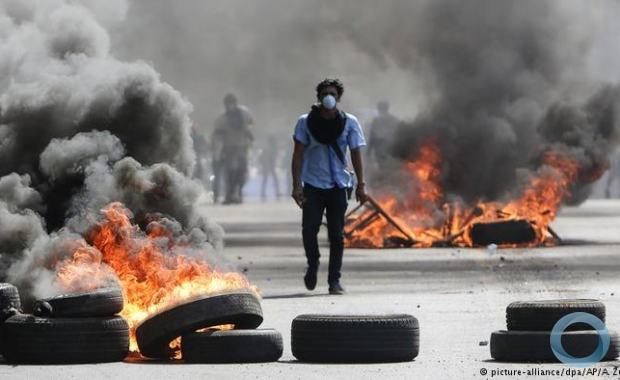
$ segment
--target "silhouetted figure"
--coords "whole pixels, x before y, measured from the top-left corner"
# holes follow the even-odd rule
[[[261,190],[261,199],[266,201],[267,189],[267,185],[270,178],[272,179],[275,197],[280,197],[280,192],[279,181],[277,172],[278,162],[278,158],[280,150],[278,146],[278,141],[274,135],[269,134],[261,150],[259,157],[259,169],[262,177]]]
[[[239,105],[236,96],[229,94],[224,99],[225,112],[215,121],[215,129],[212,137],[214,174],[214,202],[218,202],[221,183],[222,178],[225,185],[225,204],[242,203],[243,199],[242,191],[247,179],[249,150],[254,139],[250,126],[254,122],[247,108]]]
[[[614,183],[617,181],[620,183],[620,148],[616,148],[612,154],[610,158],[610,169],[608,175],[606,190],[606,198],[611,198],[611,189]]]
[[[386,101],[380,101],[377,105],[378,114],[371,123],[368,145],[368,157],[381,169],[390,158],[391,157],[390,150],[393,140],[400,122],[400,120],[389,112],[389,103]]]

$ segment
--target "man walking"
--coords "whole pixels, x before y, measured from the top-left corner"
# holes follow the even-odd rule
[[[366,198],[361,147],[366,145],[361,126],[355,116],[339,110],[337,106],[344,92],[344,86],[339,79],[325,79],[316,86],[316,94],[319,104],[313,105],[309,113],[299,118],[294,131],[294,151],[292,161],[293,190],[292,197],[303,210],[302,223],[303,243],[308,265],[304,280],[307,290],[313,290],[316,286],[320,255],[317,238],[324,212],[326,213],[330,251],[328,283],[330,294],[344,294],[344,290],[340,282],[344,242],[343,229],[348,196],[354,182],[351,173],[347,170],[346,157],[347,146],[351,152],[351,159],[357,180],[355,188],[356,199],[360,202],[364,202]]]

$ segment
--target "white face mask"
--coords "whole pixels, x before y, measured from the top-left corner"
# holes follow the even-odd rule
[[[322,102],[323,107],[330,110],[335,108],[337,103],[336,98],[332,95],[330,94],[323,97]]]

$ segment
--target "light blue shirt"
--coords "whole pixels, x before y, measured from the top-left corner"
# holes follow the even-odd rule
[[[301,176],[301,181],[312,186],[323,189],[329,189],[335,187],[344,188],[353,186],[352,173],[347,170],[347,166],[341,162],[337,155],[332,148],[316,141],[310,132],[307,123],[308,114],[304,114],[299,118],[295,127],[293,138],[297,141],[305,146],[303,160]],[[356,149],[366,145],[366,143],[360,123],[354,115],[346,113],[347,118],[344,130],[338,138],[337,143],[346,158],[347,148]]]

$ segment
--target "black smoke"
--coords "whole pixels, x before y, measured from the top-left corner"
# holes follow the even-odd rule
[[[81,238],[99,217],[101,209],[109,203],[120,201],[132,210],[135,219],[144,229],[151,220],[161,220],[174,228],[176,235],[187,234],[187,241],[207,254],[221,247],[222,231],[199,206],[205,195],[202,186],[190,178],[195,164],[195,154],[190,134],[192,104],[163,80],[150,64],[140,61],[122,62],[111,53],[109,35],[103,25],[121,20],[128,5],[122,0],[109,2],[49,0],[30,3],[6,0],[0,2],[0,167],[0,281],[7,279],[19,285],[24,295],[48,296],[59,290],[53,287],[54,273],[53,261],[70,255],[74,246],[87,243]]]
[[[463,2],[457,0],[413,1],[396,0],[373,7],[372,1],[334,4],[337,19],[330,25],[380,63],[394,61],[422,83],[420,91],[425,94],[425,102],[416,118],[403,124],[393,147],[394,156],[405,161],[415,158],[421,145],[432,138],[438,143],[442,154],[442,184],[447,196],[452,195],[469,202],[500,199],[514,193],[522,170],[536,171],[542,163],[541,154],[558,149],[578,161],[582,169],[575,191],[593,181],[606,169],[611,143],[617,132],[618,87],[594,77],[589,69],[597,44],[601,14],[590,10],[589,4],[572,1],[544,1],[526,0],[517,2],[478,0]],[[618,7],[614,2],[605,1],[598,5],[612,12]]]

